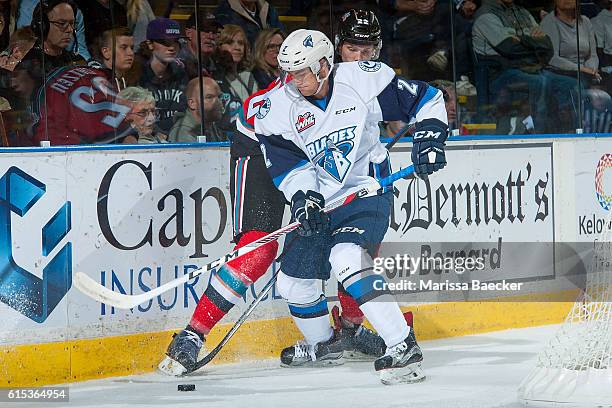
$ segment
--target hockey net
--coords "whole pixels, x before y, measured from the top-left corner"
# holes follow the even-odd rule
[[[563,325],[538,357],[536,367],[523,381],[519,387],[518,394],[520,400],[528,406],[612,407],[612,244],[610,226],[612,215],[611,210],[603,232],[594,246],[593,264],[587,276],[585,289],[573,306]]]

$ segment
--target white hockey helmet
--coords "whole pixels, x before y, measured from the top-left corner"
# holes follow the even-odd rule
[[[329,63],[330,71],[333,66],[334,48],[332,42],[328,39],[326,35],[319,31],[303,29],[299,29],[291,33],[283,42],[277,58],[281,69],[287,72],[297,71],[306,68],[310,68],[319,81],[320,61],[323,57]]]

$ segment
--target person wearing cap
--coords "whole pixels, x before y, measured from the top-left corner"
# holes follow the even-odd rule
[[[278,28],[284,31],[284,27],[279,20],[277,10],[273,7],[265,0],[222,0],[214,13],[217,21],[223,25],[229,24],[241,26],[245,32],[250,45],[252,47],[259,31],[266,28]]]
[[[222,27],[215,19],[214,15],[207,13],[200,13],[198,16],[199,34],[201,46],[202,64],[202,74],[212,76],[216,68],[212,56],[217,49],[217,44],[218,32]],[[187,74],[190,79],[195,78],[198,74],[198,36],[196,26],[196,16],[193,12],[187,21],[185,27],[186,40],[182,45],[177,57],[184,63]]]
[[[147,28],[147,53],[139,53],[149,58],[144,64],[139,85],[151,91],[156,101],[156,106],[159,111],[159,127],[165,133],[169,132],[173,124],[173,118],[176,113],[185,111],[187,105],[185,90],[188,80],[184,66],[181,61],[176,59],[179,48],[179,41],[182,37],[179,23],[168,18],[158,17],[150,22]]]

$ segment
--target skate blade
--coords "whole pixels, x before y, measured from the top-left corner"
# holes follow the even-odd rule
[[[298,365],[288,365],[281,362],[281,367],[288,368],[311,368],[342,365],[346,362],[345,361],[344,357],[338,357],[340,358],[333,359],[317,360],[313,362],[309,361]]]
[[[376,356],[368,354],[363,353],[359,351],[346,351],[345,349],[344,354],[344,358],[349,362],[371,362],[376,360],[376,359],[381,356]]]
[[[175,377],[181,376],[187,372],[187,369],[181,364],[167,355],[160,363],[157,370],[166,375],[171,376],[177,376]]]
[[[425,380],[426,376],[421,367],[421,362],[406,365],[405,367],[384,369],[380,371],[380,379],[383,384],[388,385],[392,385],[402,383],[417,383]]]

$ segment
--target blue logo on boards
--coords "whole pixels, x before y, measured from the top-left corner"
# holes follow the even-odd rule
[[[313,47],[313,43],[312,36],[310,35],[306,37],[303,42],[304,47],[308,48],[312,48]]]
[[[0,301],[4,303],[37,323],[44,322],[67,293],[72,283],[72,244],[67,242],[45,266],[42,279],[16,264],[12,255],[11,212],[23,218],[45,193],[47,186],[13,165],[0,179]],[[42,255],[47,256],[52,252],[71,229],[71,203],[67,200],[42,228]]]

